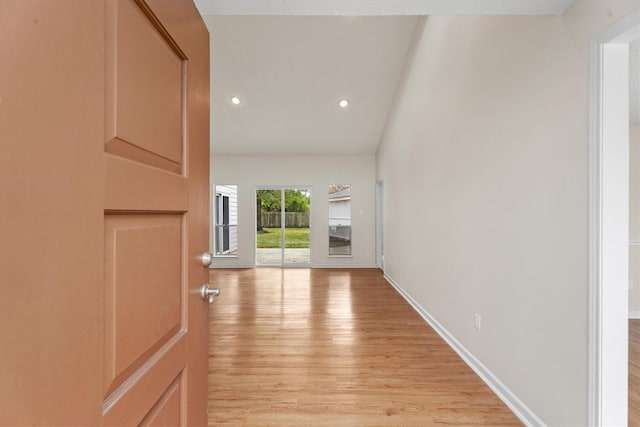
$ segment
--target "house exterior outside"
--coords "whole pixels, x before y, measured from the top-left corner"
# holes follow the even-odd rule
[[[330,242],[332,239],[346,242],[350,242],[351,238],[351,187],[349,187],[329,194],[329,232]]]
[[[237,197],[237,185],[215,185],[214,213],[214,221],[215,219],[214,229],[215,255],[233,255],[237,253],[238,245],[238,232],[237,227],[238,215],[237,208],[238,204]]]

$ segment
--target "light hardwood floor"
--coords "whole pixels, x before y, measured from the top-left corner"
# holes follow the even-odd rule
[[[640,320],[630,320],[629,323],[629,406],[629,426],[640,427]]]
[[[522,425],[516,417],[383,278],[377,269],[334,270],[330,269],[252,269],[234,270],[218,269],[211,271],[211,283],[221,289],[221,295],[210,308],[209,367],[209,425],[279,426],[426,426],[436,424],[465,425]]]

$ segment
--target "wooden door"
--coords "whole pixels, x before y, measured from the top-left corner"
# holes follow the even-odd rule
[[[207,272],[197,257],[208,247],[209,84],[207,31],[191,0],[13,0],[0,2],[0,177],[2,252],[0,268],[0,425],[206,425],[207,385],[207,304],[199,295],[199,287],[207,281]]]

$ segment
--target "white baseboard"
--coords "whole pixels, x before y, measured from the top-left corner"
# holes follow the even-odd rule
[[[630,310],[628,314],[628,318],[631,319],[640,319],[640,310]]]
[[[304,266],[298,267],[294,265],[287,265],[282,268],[306,268],[347,269],[351,268],[358,269],[376,269],[377,267],[373,264],[335,265],[337,264],[314,264],[316,265]],[[210,265],[209,268],[212,269],[235,269],[258,268],[278,268],[281,266],[267,266],[245,265],[241,264],[227,265],[223,265],[217,264],[215,265]]]
[[[371,268],[375,269],[376,268],[375,264],[360,264],[350,265],[344,264],[346,265],[326,264],[316,264],[311,267],[314,268],[325,268],[332,269],[330,268],[337,269],[347,269],[351,268],[360,269],[360,268],[365,269]]]
[[[223,265],[218,264],[214,265],[210,265],[209,268],[212,269],[242,269],[253,268],[256,266],[252,265],[245,265],[241,264],[233,265]]]
[[[511,391],[490,371],[477,359],[442,326],[399,285],[385,273],[384,277],[398,292],[448,344],[463,360],[494,392],[514,413],[526,426],[545,426],[546,424]]]

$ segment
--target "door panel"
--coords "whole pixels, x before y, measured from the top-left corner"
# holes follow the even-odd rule
[[[185,361],[187,357],[186,337],[184,332],[174,337],[157,352],[139,369],[129,377],[131,384],[124,384],[113,392],[103,403],[102,409],[104,426],[122,426],[137,425],[152,412],[155,405],[170,388],[174,380],[178,378],[182,381],[186,381],[186,377],[182,376]],[[184,402],[181,400],[181,408],[185,408]],[[184,421],[179,424],[184,426]]]
[[[99,425],[102,399],[102,250],[103,146],[104,4],[99,1],[74,0],[46,1],[22,0],[1,0],[0,5],[0,98],[0,237],[0,420],[0,426],[47,425]]]
[[[208,269],[203,268],[198,255],[209,247],[210,206],[209,201],[210,190],[209,185],[209,104],[210,100],[209,87],[209,33],[192,1],[160,0],[149,0],[145,3],[153,10],[154,14],[187,58],[185,66],[188,77],[185,95],[186,112],[188,112],[185,160],[186,174],[189,180],[187,249],[188,257],[186,263],[188,274],[189,291],[187,295],[188,313],[188,347],[185,391],[187,412],[182,414],[184,423],[189,426],[207,426],[208,332],[208,305],[204,304],[199,292],[200,285],[208,281]],[[224,295],[216,301],[216,305],[224,301]]]
[[[284,237],[283,265],[308,265],[311,261],[311,255],[310,250],[311,246],[310,241],[311,237],[308,216],[306,217],[299,212],[294,212],[295,209],[302,211],[302,200],[306,200],[309,206],[310,202],[311,189],[298,188],[296,189],[283,189],[283,193],[285,202],[285,207],[290,205],[289,199],[295,200],[299,203],[292,204],[292,212],[284,212],[284,219],[283,223]]]
[[[282,193],[280,189],[257,189],[256,193],[257,215],[259,215],[262,230],[257,230],[256,239],[256,265],[282,265],[282,236],[281,223]]]
[[[141,427],[159,427],[164,426],[169,427],[179,425],[181,418],[180,398],[181,390],[180,379],[177,378],[154,406],[150,412],[140,424]]]
[[[4,68],[0,81],[0,184],[0,194],[5,209],[0,209],[0,231],[3,255],[0,266],[0,425],[205,425],[207,397],[207,305],[197,292],[209,273],[198,261],[198,255],[208,247],[209,89],[208,31],[191,0],[157,0],[150,6],[142,0],[4,0],[0,2],[0,56]]]
[[[181,329],[184,315],[182,302],[183,284],[183,238],[182,215],[105,215],[105,385],[107,393],[113,390],[153,355],[153,351],[158,349]]]
[[[104,158],[106,173],[106,179],[104,191],[105,199],[105,209],[111,211],[133,210],[138,211],[171,211],[184,212],[188,210],[189,204],[189,188],[192,183],[185,177],[176,174],[170,173],[123,158],[112,155],[107,153]]]
[[[177,417],[181,424],[185,424],[189,400],[197,401],[198,397],[189,398],[187,380],[206,381],[207,369],[192,376],[187,375],[189,330],[187,316],[190,289],[195,291],[206,279],[202,266],[189,266],[189,243],[199,229],[192,226],[190,195],[196,195],[206,201],[207,188],[204,195],[196,193],[199,162],[187,168],[182,153],[206,154],[208,140],[191,139],[195,125],[204,125],[196,119],[192,123],[187,102],[193,95],[184,91],[203,89],[190,76],[189,70],[199,68],[190,66],[189,40],[177,41],[172,36],[177,23],[174,16],[157,16],[154,9],[141,0],[108,0],[107,5],[106,66],[107,74],[105,159],[106,163],[105,240],[105,420],[107,424],[154,422]],[[203,300],[193,302],[193,313],[205,312],[202,327],[206,328],[206,304]],[[193,358],[201,365],[206,364],[206,350]],[[175,392],[180,382],[185,382],[185,393]],[[183,10],[186,2],[174,2],[174,9]],[[205,242],[192,256],[209,247]],[[164,403],[177,404],[178,410]]]
[[[175,172],[181,172],[183,146],[185,107],[183,100],[185,85],[187,79],[184,55],[144,3],[137,4],[133,1],[113,1],[108,2],[107,17],[107,47],[106,51],[107,87],[106,100],[108,104],[106,120],[107,132],[106,151]]]

